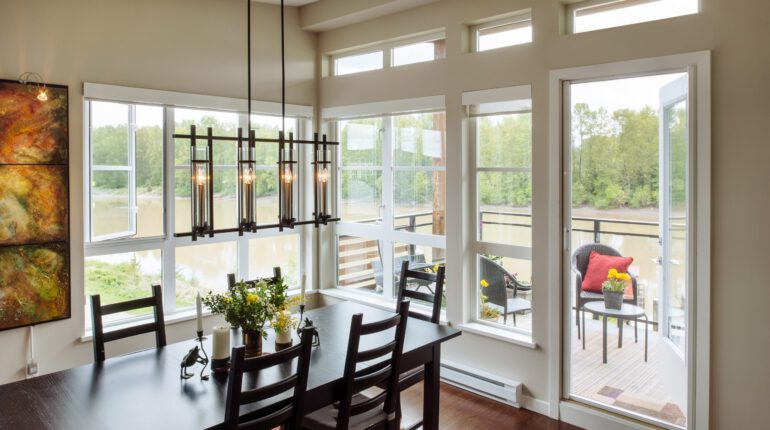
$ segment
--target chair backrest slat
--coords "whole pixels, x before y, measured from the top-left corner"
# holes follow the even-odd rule
[[[160,348],[166,345],[165,326],[163,309],[162,290],[160,285],[152,285],[152,297],[138,299],[101,306],[100,294],[90,296],[92,320],[94,358],[95,362],[100,362],[106,359],[104,343],[151,332],[155,332],[156,338],[156,347]],[[137,325],[121,329],[104,332],[103,323],[103,316],[120,312],[144,308],[153,307],[154,322]]]
[[[384,320],[366,324],[362,324],[360,328],[361,332],[361,335],[367,335],[383,331],[394,327],[398,325],[400,320],[400,315],[396,315],[392,317]]]
[[[396,342],[394,339],[393,341],[378,347],[363,351],[360,351],[356,358],[358,363],[362,362],[369,361],[382,356],[389,353],[392,353],[396,346]]]
[[[244,346],[233,348],[231,353],[232,363],[228,381],[224,425],[225,429],[231,430],[238,429],[268,430],[281,426],[300,429],[303,419],[313,332],[309,330],[303,330],[299,344],[273,354],[246,359]],[[248,371],[260,371],[272,367],[290,363],[296,359],[296,372],[283,379],[265,386],[245,391],[242,386],[244,373]],[[292,396],[251,412],[241,417],[240,406],[268,399],[288,392],[292,390]]]
[[[102,306],[101,311],[102,315],[107,315],[139,309],[154,306],[154,297],[147,297],[138,299],[115,303]]]
[[[407,260],[402,262],[399,281],[398,304],[406,298],[424,301],[432,304],[431,314],[429,318],[422,314],[415,312],[410,312],[410,316],[438,324],[440,321],[442,300],[443,300],[445,277],[445,267],[440,264],[435,274],[421,271],[411,270],[409,268],[410,261]],[[434,287],[433,294],[417,291],[407,289],[409,279],[415,279],[426,280],[434,283]]]
[[[336,428],[339,430],[348,429],[351,417],[381,406],[388,420],[395,417],[400,394],[398,383],[400,363],[409,311],[409,300],[400,301],[397,315],[384,320],[366,324],[362,324],[363,314],[355,314],[352,318],[343,378],[343,396],[339,405]],[[386,343],[387,348],[377,347],[360,352],[361,337],[365,335],[380,334],[396,326],[393,340],[395,344],[390,353],[390,357],[362,371],[357,371],[357,364],[362,361],[361,356],[372,356],[390,348],[390,342]],[[352,405],[353,396],[371,387],[383,385],[385,382],[385,390],[381,394],[363,402]],[[377,356],[382,357],[384,353]]]
[[[249,284],[254,284],[261,281],[276,282],[282,277],[281,267],[273,267],[273,277],[269,277],[257,278],[250,280],[243,281]],[[231,273],[227,275],[228,279],[228,289],[233,289],[237,282],[235,274]]]
[[[270,398],[287,391],[295,386],[299,377],[296,373],[279,381],[260,388],[259,390],[254,390],[246,391],[241,393],[241,404],[253,403]]]

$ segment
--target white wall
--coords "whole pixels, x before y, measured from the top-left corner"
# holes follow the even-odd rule
[[[450,186],[468,188],[468,179],[461,160],[467,152],[459,103],[462,91],[531,84],[533,100],[533,177],[534,198],[533,269],[535,286],[533,304],[535,350],[467,333],[446,345],[444,357],[525,383],[525,394],[547,402],[551,385],[559,387],[559,375],[549,372],[548,358],[559,351],[549,349],[548,326],[560,323],[560,316],[549,314],[549,302],[559,299],[558,268],[549,267],[548,230],[545,219],[554,202],[548,200],[548,179],[559,172],[547,170],[549,134],[557,131],[548,129],[548,72],[555,69],[706,50],[712,50],[712,255],[711,368],[711,429],[763,428],[770,419],[770,374],[765,363],[770,362],[770,344],[766,308],[770,294],[763,268],[767,264],[770,229],[766,222],[770,204],[768,197],[770,147],[765,126],[770,115],[770,57],[766,43],[770,38],[770,2],[755,0],[702,0],[702,14],[576,35],[563,35],[560,17],[563,9],[559,0],[444,0],[433,4],[319,34],[319,52],[324,53],[442,27],[447,29],[447,56],[443,60],[341,77],[326,77],[320,81],[321,105],[327,107],[403,98],[446,95],[447,107],[448,166]],[[534,21],[534,41],[530,44],[481,53],[467,53],[466,23],[530,7]],[[448,278],[473,283],[461,269],[469,257],[467,221],[468,202],[448,202],[447,223],[448,238]],[[459,323],[464,312],[456,306],[457,296],[468,292],[448,289],[450,318]]]
[[[92,82],[220,96],[246,98],[246,2],[235,0],[3,0],[0,4],[0,77],[13,80],[24,71],[37,71],[47,82],[68,85],[70,100],[70,184],[72,287],[72,319],[40,325],[34,330],[40,371],[46,373],[87,363],[92,360],[92,343],[80,343],[84,325],[83,249],[83,122],[82,82]],[[279,10],[277,6],[252,3],[253,99],[280,101],[280,55]],[[316,35],[299,29],[297,8],[287,8],[287,102],[312,106],[315,101],[314,70]],[[27,328],[0,332],[0,384],[23,377],[27,346]],[[152,335],[107,345],[108,356],[154,346]],[[168,342],[174,342],[194,335],[194,322],[189,322],[168,326]],[[210,328],[214,323],[213,319],[204,324]]]

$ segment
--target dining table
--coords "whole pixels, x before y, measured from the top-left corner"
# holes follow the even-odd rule
[[[225,408],[227,373],[211,375],[208,379],[202,379],[199,373],[210,374],[210,369],[200,364],[188,369],[196,375],[189,379],[180,378],[180,364],[183,358],[198,342],[193,336],[187,340],[157,348],[109,358],[103,362],[85,365],[0,386],[0,429],[19,430],[34,429],[81,430],[165,429],[184,430],[217,429],[222,427]],[[382,320],[394,314],[390,311],[348,301],[306,311],[303,316],[311,319],[319,334],[320,344],[312,349],[306,400],[306,413],[312,412],[340,400],[343,392],[343,371],[352,315],[362,313],[364,323]],[[401,372],[424,366],[423,427],[429,430],[438,430],[441,344],[462,334],[456,329],[410,317],[407,323],[401,366]],[[257,373],[244,375],[244,386],[255,387],[275,382],[293,372],[293,368],[275,366]],[[362,337],[361,350],[387,342],[388,332]],[[274,334],[270,331],[262,349],[266,354],[275,350]],[[242,345],[240,330],[231,329],[231,345]],[[241,407],[241,412],[245,417],[265,403]],[[209,337],[203,340],[204,349],[210,354],[212,345]],[[295,333],[293,343],[300,341]],[[375,365],[377,361],[363,365]]]

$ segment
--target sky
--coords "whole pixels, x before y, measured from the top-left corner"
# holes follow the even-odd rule
[[[657,111],[659,103],[659,91],[665,85],[686,74],[682,73],[669,74],[609,80],[575,84],[571,85],[571,98],[572,106],[578,103],[587,103],[592,110],[596,110],[600,107],[604,107],[610,113],[618,109],[627,108],[638,110],[648,105]]]

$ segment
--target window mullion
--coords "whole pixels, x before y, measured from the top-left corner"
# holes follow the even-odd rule
[[[164,110],[163,151],[163,172],[162,189],[164,201],[164,240],[162,248],[162,281],[164,308],[168,313],[172,313],[176,310],[175,289],[176,274],[175,265],[175,241],[173,236],[175,229],[175,197],[174,193],[175,173],[175,142],[172,136],[174,129],[174,109],[167,106]]]
[[[382,203],[383,225],[385,236],[385,240],[381,241],[381,255],[383,270],[383,297],[388,298],[393,297],[393,246],[392,233],[394,230],[394,208],[393,153],[393,141],[394,137],[393,126],[393,118],[391,115],[383,116],[382,163]]]
[[[131,235],[137,235],[137,218],[138,208],[136,186],[136,105],[132,104],[129,107],[129,117],[128,119],[129,127],[128,158],[129,186],[129,229]]]

